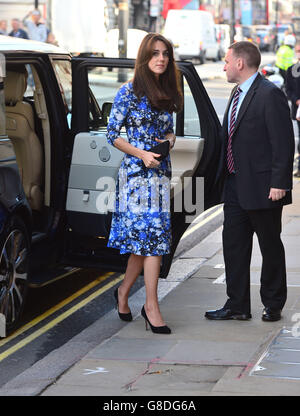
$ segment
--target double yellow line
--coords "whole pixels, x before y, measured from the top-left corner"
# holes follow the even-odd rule
[[[19,342],[2,353],[0,353],[0,362],[38,337],[77,311],[91,301],[115,285],[123,279],[125,275],[121,275],[99,289],[51,321]],[[115,273],[109,272],[102,276],[100,276],[92,282],[79,290],[72,295],[56,305],[21,328],[10,336],[0,341],[0,348],[21,334],[30,329],[74,300],[110,277]]]

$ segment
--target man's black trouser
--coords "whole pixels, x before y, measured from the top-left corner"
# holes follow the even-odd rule
[[[251,210],[245,210],[240,207],[236,193],[235,174],[227,176],[225,187],[224,214],[223,243],[223,249],[224,257],[228,300],[224,306],[237,312],[250,313],[251,308],[250,299],[250,266],[252,250],[253,237],[254,231],[257,235],[262,256],[261,283],[260,295],[263,305],[277,310],[282,309],[285,303],[287,295],[286,277],[285,254],[283,245],[280,237],[281,231],[281,227],[282,207],[273,209]]]

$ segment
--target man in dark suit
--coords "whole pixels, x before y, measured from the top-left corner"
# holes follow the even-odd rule
[[[292,106],[291,105],[292,118],[296,121],[296,115],[298,107],[300,104],[300,42],[297,42],[295,46],[295,54],[298,60],[296,64],[288,68],[286,76],[286,91],[288,98],[291,102]],[[294,176],[296,177],[300,177],[300,121],[297,119],[298,133],[299,138],[298,141],[298,168]]]
[[[223,144],[219,173],[224,182],[224,212],[223,249],[228,300],[222,309],[205,312],[206,318],[216,320],[238,319],[246,320],[251,318],[250,294],[250,266],[252,250],[253,234],[257,234],[263,260],[261,274],[261,299],[264,306],[262,317],[263,321],[275,321],[281,319],[281,311],[285,303],[287,294],[285,256],[284,248],[281,239],[281,221],[283,204],[291,204],[292,175],[294,152],[294,136],[288,103],[284,94],[280,89],[260,75],[258,71],[261,59],[259,50],[253,43],[242,41],[230,46],[226,55],[224,68],[228,81],[237,84],[233,90],[224,117],[222,132]]]

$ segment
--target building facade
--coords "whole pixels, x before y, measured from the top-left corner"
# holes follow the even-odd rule
[[[214,16],[216,23],[225,23],[229,24],[231,22],[232,8],[234,5],[235,21],[238,24],[252,25],[259,24],[267,24],[290,23],[293,16],[300,16],[300,0],[195,0],[128,0],[129,10],[129,27],[139,28],[148,31],[159,31],[162,29],[168,10],[173,8],[200,9],[210,11]],[[18,17],[22,19],[26,13],[34,8],[34,0],[0,0],[0,15],[1,19],[5,19],[9,22],[11,18]],[[118,26],[118,5],[120,0],[102,0],[105,4],[107,23],[107,29],[113,28]],[[52,18],[49,15],[51,0],[39,0],[39,7],[43,15],[44,19],[50,23]]]

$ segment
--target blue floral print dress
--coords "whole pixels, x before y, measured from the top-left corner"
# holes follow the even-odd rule
[[[142,160],[129,154],[125,154],[119,170],[116,188],[116,200],[108,243],[108,247],[120,249],[120,254],[129,253],[146,256],[160,256],[170,252],[171,236],[170,205],[170,189],[171,169],[170,156],[164,159],[157,168],[146,168]],[[110,144],[114,144],[115,139],[119,137],[121,128],[125,125],[128,141],[131,145],[144,150],[150,150],[153,146],[158,144],[154,138],[165,139],[166,134],[173,132],[173,119],[171,114],[165,111],[160,111],[152,108],[146,96],[139,99],[134,95],[132,83],[128,82],[119,89],[114,101],[107,128],[107,139]]]

